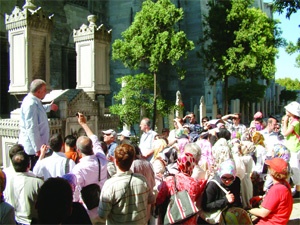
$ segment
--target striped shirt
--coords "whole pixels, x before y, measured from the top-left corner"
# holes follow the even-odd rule
[[[99,217],[106,219],[108,225],[113,224],[135,224],[140,225],[147,224],[147,210],[148,204],[151,204],[155,202],[155,198],[152,192],[148,186],[146,180],[144,176],[140,174],[133,174],[130,184],[130,186],[128,186],[132,171],[127,171],[125,172],[119,172],[106,181],[102,189],[101,193],[99,206],[98,211]]]

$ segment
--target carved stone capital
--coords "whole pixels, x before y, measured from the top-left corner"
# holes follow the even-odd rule
[[[22,11],[17,5],[13,10],[11,15],[5,14],[5,20],[6,28],[7,30],[11,30],[20,28],[25,27],[29,27],[34,28],[40,30],[51,30],[53,26],[53,19],[52,21],[53,14],[49,17],[45,16],[45,15],[41,7],[37,8],[36,10],[32,10],[25,7]]]
[[[97,27],[96,22],[96,16],[94,15],[90,15],[88,16],[88,20],[90,23],[89,25],[83,24],[82,25],[79,29],[80,30],[75,30],[74,28],[73,32],[74,42],[78,42],[92,40],[99,40],[105,42],[111,42],[112,34],[111,35],[111,30],[107,30],[103,24]]]

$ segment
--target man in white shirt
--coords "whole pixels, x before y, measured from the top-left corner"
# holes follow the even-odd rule
[[[80,136],[77,140],[77,144],[76,142],[77,149],[81,152],[82,156],[79,163],[73,168],[72,173],[76,175],[77,179],[77,184],[80,190],[84,187],[91,184],[95,183],[99,185],[102,190],[103,185],[107,178],[107,160],[100,143],[97,136],[92,132],[86,122],[86,119],[82,113],[78,113],[78,122],[86,132],[87,136]]]
[[[264,140],[267,151],[270,152],[273,150],[275,144],[281,143],[280,142],[280,140],[278,138],[278,133],[274,131],[274,128],[277,123],[277,121],[274,117],[270,117],[267,122],[267,124],[266,128],[259,132],[264,136]]]
[[[139,147],[141,151],[142,155],[147,161],[151,161],[154,152],[153,147],[153,142],[157,133],[151,129],[151,122],[149,118],[143,118],[140,123],[140,128],[143,133],[140,139],[140,142]]]
[[[75,166],[75,162],[74,161],[67,158],[66,157],[64,152],[62,135],[58,134],[53,134],[49,141],[49,145],[53,153],[51,156],[45,158],[45,155],[47,151],[47,147],[46,145],[42,145],[41,150],[41,154],[33,170],[33,173],[40,177],[43,177],[45,181],[49,178],[52,177],[61,177],[65,174],[70,172],[73,168]]]

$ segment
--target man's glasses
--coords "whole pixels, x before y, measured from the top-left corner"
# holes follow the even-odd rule
[[[233,181],[235,179],[232,175],[231,177],[222,177],[220,178],[224,181]]]

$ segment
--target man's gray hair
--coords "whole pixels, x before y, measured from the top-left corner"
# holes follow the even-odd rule
[[[30,93],[32,93],[32,94],[38,91],[42,86],[46,85],[46,82],[44,80],[40,79],[36,79],[32,81],[30,85]]]

